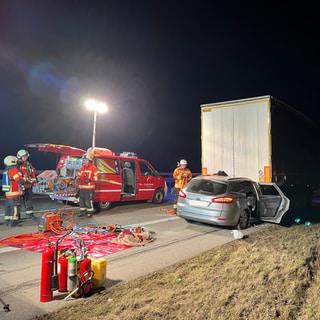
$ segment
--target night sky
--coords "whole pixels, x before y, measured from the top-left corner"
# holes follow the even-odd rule
[[[0,0],[0,47],[1,159],[10,154],[14,154],[28,143],[41,142],[63,144],[85,149],[90,147],[92,139],[93,113],[84,109],[83,102],[86,97],[92,97],[107,103],[109,108],[108,114],[98,115],[96,145],[108,148],[115,152],[131,151],[148,160],[160,171],[172,171],[181,158],[187,159],[192,172],[200,172],[200,104],[267,95],[271,95],[291,106],[320,123],[319,98],[320,86],[318,12],[315,7],[302,7],[302,3],[272,6],[271,2],[219,1],[87,0]],[[28,148],[31,155],[30,161],[39,169],[54,169],[55,157]]]

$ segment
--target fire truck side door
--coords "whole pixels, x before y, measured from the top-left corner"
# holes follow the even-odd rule
[[[96,184],[95,192],[94,197],[94,202],[111,202],[120,201],[122,184],[119,164],[119,160],[115,158],[110,158],[104,157],[106,158],[95,158],[94,161],[95,164],[101,173],[100,179]]]
[[[143,200],[148,200],[153,198],[153,196],[155,188],[155,181],[157,173],[154,170],[148,163],[143,161],[139,161],[139,172],[137,182],[138,199]]]

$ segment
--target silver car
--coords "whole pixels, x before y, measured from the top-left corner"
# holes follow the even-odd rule
[[[198,176],[192,179],[179,193],[177,213],[179,216],[187,221],[195,221],[209,224],[232,227],[239,229],[244,229],[249,227],[251,218],[255,218],[264,221],[276,223],[280,223],[285,212],[289,210],[290,201],[275,183],[257,183],[248,178],[239,178],[215,175],[213,176]]]

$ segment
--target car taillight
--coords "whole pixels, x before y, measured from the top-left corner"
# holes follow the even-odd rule
[[[184,191],[180,189],[178,195],[178,196],[182,198],[186,198],[186,194],[183,192]]]
[[[214,198],[211,200],[214,204],[215,203],[229,204],[232,203],[234,200],[234,198],[230,196],[225,196],[221,197]]]

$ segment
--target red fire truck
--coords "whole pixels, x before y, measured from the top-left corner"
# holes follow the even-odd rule
[[[167,185],[165,180],[159,173],[147,160],[141,159],[133,152],[124,152],[117,154],[106,148],[89,148],[87,151],[69,146],[45,143],[34,143],[25,145],[27,147],[33,147],[45,152],[53,152],[61,155],[56,170],[46,170],[37,176],[38,181],[32,190],[36,194],[48,195],[54,200],[61,200],[67,203],[72,202],[77,203],[79,198],[76,198],[77,188],[75,179],[79,170],[83,163],[82,158],[84,154],[89,153],[93,156],[93,162],[97,167],[101,173],[100,179],[96,184],[94,195],[94,204],[97,210],[108,210],[112,205],[112,203],[132,201],[151,201],[156,204],[162,203],[167,193]],[[129,165],[134,173],[134,184],[129,193],[125,188],[124,177],[124,167]]]

